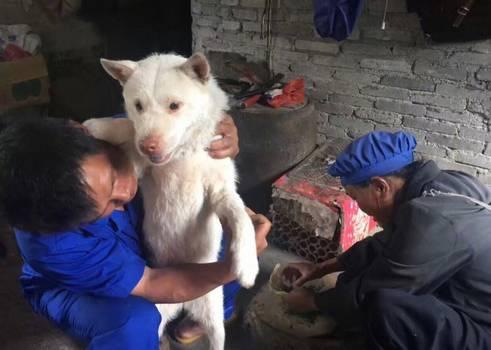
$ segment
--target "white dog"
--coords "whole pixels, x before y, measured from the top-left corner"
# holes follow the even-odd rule
[[[150,262],[156,267],[179,263],[206,263],[216,261],[220,247],[222,229],[219,219],[225,220],[232,230],[231,249],[233,256],[233,266],[239,281],[244,287],[252,287],[259,269],[256,252],[254,228],[241,199],[236,192],[236,172],[232,159],[215,160],[210,157],[206,150],[213,138],[216,126],[223,117],[223,111],[228,109],[226,96],[211,76],[208,62],[202,54],[196,54],[189,58],[169,54],[151,56],[139,62],[101,60],[103,66],[107,72],[121,83],[128,119],[92,119],[85,123],[94,136],[124,146],[135,164],[144,200],[145,214],[143,227],[145,244],[150,253]],[[221,287],[200,298],[183,304],[162,304],[158,306],[164,320],[174,317],[183,306],[192,317],[203,324],[209,336],[211,349],[224,349],[225,333],[223,323],[223,299]]]

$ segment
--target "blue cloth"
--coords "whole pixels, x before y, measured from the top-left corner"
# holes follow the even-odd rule
[[[141,199],[138,194],[133,201],[127,205],[125,211],[115,211],[108,217],[84,226],[74,231],[49,234],[38,234],[15,230],[17,242],[24,261],[23,269],[20,279],[25,296],[35,311],[49,319],[68,334],[88,344],[88,348],[96,350],[129,349],[146,349],[155,350],[159,349],[158,328],[161,319],[155,305],[141,298],[129,295],[141,278],[145,266],[139,237],[143,214]],[[230,318],[234,311],[235,296],[240,287],[236,281],[224,286],[224,307],[225,319]]]
[[[223,286],[223,294],[224,298],[223,302],[224,312],[224,320],[228,320],[233,317],[235,310],[235,302],[236,296],[239,291],[241,287],[237,281],[233,281]],[[221,249],[219,255],[219,260],[222,260],[224,257],[226,245],[229,242],[224,238],[221,243]]]
[[[362,0],[314,0],[314,22],[316,29],[320,36],[325,37],[331,37],[339,41],[345,40],[352,32],[356,23],[362,12],[364,1]]]
[[[401,132],[392,133],[388,132],[375,131],[361,137],[352,142],[342,153],[337,156],[335,163],[328,167],[329,174],[333,176],[340,177],[343,186],[362,184],[375,176],[385,176],[395,172],[410,164],[414,161],[414,150],[417,144],[415,137],[411,133]]]
[[[154,304],[140,297],[130,296],[123,298],[106,297],[75,293],[64,289],[55,288],[42,293],[40,302],[45,308],[41,313],[69,335],[84,343],[89,350],[131,350],[138,349],[159,350],[159,339],[158,330],[161,320],[161,316]]]
[[[142,277],[145,265],[145,261],[142,256],[139,234],[141,226],[142,210],[141,199],[138,195],[134,200],[127,205],[124,211],[115,210],[110,216],[80,227],[74,231],[46,234],[38,234],[15,230],[16,238],[24,263],[23,269],[20,279],[24,292],[28,298],[35,293],[40,293],[52,288],[64,288],[70,291],[80,293],[90,293],[95,295],[113,297],[127,297]],[[34,305],[35,310],[40,305]]]

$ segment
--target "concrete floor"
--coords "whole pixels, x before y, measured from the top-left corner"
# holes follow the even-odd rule
[[[7,249],[7,256],[0,259],[0,348],[7,350],[69,350],[80,349],[84,347],[75,342],[49,323],[48,321],[33,313],[21,294],[20,287],[17,280],[20,271],[21,261],[16,250],[12,232],[6,226],[0,226],[0,241]],[[269,275],[275,264],[300,259],[273,247],[269,247],[260,259],[261,272],[257,280],[256,286],[250,290],[242,290],[239,294],[237,300],[239,315],[244,313],[254,295],[267,282]],[[240,316],[237,321],[226,327],[227,333],[226,350],[243,350],[252,348],[259,350],[264,348],[254,338],[251,332],[243,326]],[[204,338],[190,346],[183,346],[170,341],[170,350],[202,350],[207,349],[207,340]],[[340,347],[338,340],[327,340],[324,349],[346,349],[345,345]]]

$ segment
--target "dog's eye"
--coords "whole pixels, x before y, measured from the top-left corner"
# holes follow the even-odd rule
[[[141,112],[143,109],[143,107],[140,101],[136,101],[135,103],[135,107],[138,112]]]
[[[172,102],[169,106],[170,110],[177,110],[179,108],[179,104],[175,102]]]

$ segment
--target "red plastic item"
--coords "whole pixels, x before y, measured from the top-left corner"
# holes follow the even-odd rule
[[[244,108],[248,108],[254,105],[258,102],[262,95],[260,94],[256,95],[255,95],[246,99],[241,102],[239,108],[244,109]]]
[[[8,44],[5,48],[4,52],[3,53],[3,59],[6,61],[13,61],[22,59],[28,57],[32,56],[30,53],[17,46],[13,44]]]
[[[305,86],[304,81],[301,77],[301,79],[292,80],[287,83],[283,88],[283,94],[274,97],[266,102],[271,106],[275,108],[286,107],[292,107],[304,104],[305,98]]]

